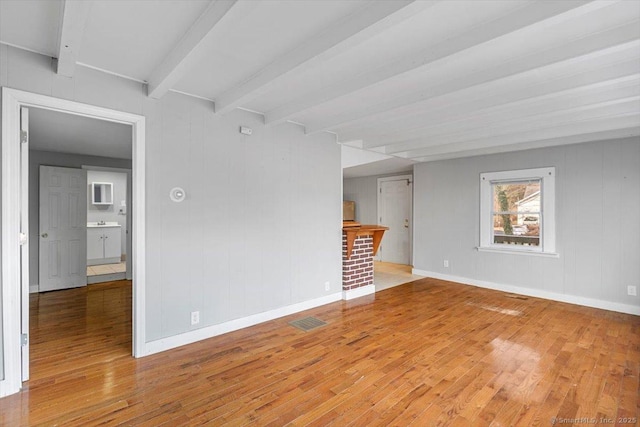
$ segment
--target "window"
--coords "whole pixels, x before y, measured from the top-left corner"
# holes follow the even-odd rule
[[[484,173],[480,175],[481,202],[480,217],[480,243],[479,250],[483,250],[555,255],[555,167]]]

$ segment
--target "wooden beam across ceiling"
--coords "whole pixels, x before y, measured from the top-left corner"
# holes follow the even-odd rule
[[[548,48],[541,52],[533,52],[510,62],[508,66],[497,66],[478,71],[461,79],[456,79],[443,83],[439,86],[426,91],[417,91],[409,96],[399,97],[358,110],[329,117],[307,124],[307,133],[314,133],[320,131],[332,129],[374,115],[399,109],[403,107],[425,101],[431,98],[485,84],[501,79],[523,73],[530,72],[539,68],[590,55],[600,55],[620,49],[625,49],[632,45],[636,45],[638,41],[638,25],[635,21],[621,26],[584,37],[573,41]]]
[[[529,4],[499,18],[487,22],[469,31],[425,49],[418,55],[412,55],[398,59],[386,65],[364,74],[351,76],[332,86],[322,88],[305,96],[267,112],[265,116],[265,124],[278,123],[291,118],[303,111],[308,110],[318,105],[371,86],[428,65],[434,62],[462,52],[473,47],[544,21],[557,19],[560,14],[564,20],[572,16],[579,15],[603,6],[603,4],[587,1],[569,1],[567,2],[537,2]],[[333,122],[312,124],[311,132],[319,131],[331,126]]]
[[[337,129],[340,139],[346,141],[360,138],[364,141],[363,148],[369,149],[399,142],[408,139],[420,137],[424,128],[428,128],[433,123],[440,124],[457,120],[466,120],[470,115],[513,107],[550,98],[571,94],[582,95],[586,92],[629,84],[636,84],[640,76],[640,54],[634,57],[626,58],[627,52],[619,52],[625,59],[619,60],[607,58],[607,65],[603,67],[600,61],[595,61],[565,64],[565,69],[572,70],[558,78],[540,69],[536,71],[536,79],[533,85],[527,75],[519,76],[523,79],[512,79],[508,82],[498,81],[434,98],[407,107],[398,111],[398,115],[370,117],[346,127]]]
[[[438,132],[426,132],[420,139],[412,140],[413,144],[398,144],[387,146],[385,150],[386,154],[398,155],[397,153],[409,152],[433,145],[456,143],[467,140],[473,140],[506,134],[534,131],[540,128],[560,127],[566,124],[599,120],[614,119],[622,116],[640,114],[640,96],[630,96],[630,97],[603,102],[567,109],[553,110],[553,109],[541,114],[522,115],[519,119],[488,120],[481,125],[475,124],[458,131],[453,123]]]
[[[236,4],[238,0],[214,0],[157,68],[151,74],[148,80],[148,97],[159,99],[165,95],[179,80],[207,54],[206,47],[206,40],[210,38],[215,27]],[[247,5],[252,2],[243,2]]]
[[[584,134],[567,135],[554,138],[550,138],[531,140],[524,142],[506,144],[502,145],[481,147],[477,148],[464,148],[455,151],[441,150],[437,153],[430,154],[413,160],[417,162],[426,162],[473,156],[484,155],[517,151],[573,144],[626,138],[640,136],[640,126],[634,127],[630,127],[608,130],[583,133]]]
[[[91,8],[93,4],[93,0],[78,1],[64,0],[62,7],[62,18],[58,35],[58,46],[57,67],[56,72],[61,75],[68,77],[73,77],[79,53],[86,24]]]
[[[385,146],[385,153],[401,152],[423,147],[425,140],[435,138],[442,135],[463,131],[468,132],[482,131],[493,126],[501,128],[515,124],[541,120],[543,115],[550,119],[560,115],[566,116],[587,109],[592,109],[599,105],[604,107],[603,103],[621,103],[630,97],[640,95],[640,73],[618,79],[575,87],[571,89],[544,94],[535,84],[531,89],[542,93],[538,96],[514,101],[483,109],[470,110],[468,106],[463,113],[452,112],[453,108],[444,108],[442,113],[435,111],[427,117],[421,126],[414,129],[396,132],[395,136],[389,135],[377,138],[373,136],[366,141],[365,148]],[[478,104],[471,101],[472,106]]]
[[[436,1],[397,0],[392,2],[385,2],[373,1],[324,30],[281,57],[276,59],[268,65],[245,81],[241,85],[222,94],[216,99],[216,112],[221,113],[226,113],[261,95],[267,93],[279,79],[294,70],[298,72],[302,71],[308,67],[314,67],[326,60],[337,55],[378,34],[385,29],[393,26],[432,6]]]
[[[394,154],[396,156],[421,161],[427,157],[448,153],[452,153],[516,144],[522,144],[534,141],[555,139],[559,140],[572,136],[628,129],[631,137],[633,131],[640,127],[640,111],[615,115],[611,115],[593,119],[578,120],[553,126],[548,126],[544,123],[540,123],[534,128],[529,128],[528,130],[509,133],[494,134],[487,137],[466,139],[441,143],[423,148]]]

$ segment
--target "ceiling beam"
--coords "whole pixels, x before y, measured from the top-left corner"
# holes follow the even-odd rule
[[[56,73],[68,77],[73,77],[81,46],[84,32],[89,13],[93,4],[93,0],[80,1],[64,0],[62,7],[63,12],[59,31],[57,65]]]
[[[323,61],[335,56],[378,34],[385,29],[395,25],[411,17],[434,4],[434,1],[397,0],[392,2],[373,1],[332,25],[277,59],[243,82],[239,86],[220,95],[216,100],[216,112],[221,113],[226,113],[267,92],[273,87],[280,78],[293,71],[300,72],[316,66]]]
[[[396,131],[395,136],[386,136],[386,144],[380,140],[376,142],[376,147],[387,146],[385,152],[390,153],[410,150],[424,146],[424,140],[432,140],[443,135],[463,132],[481,132],[493,126],[501,127],[510,126],[516,123],[524,124],[530,119],[534,121],[545,117],[551,119],[558,117],[602,107],[628,102],[630,97],[640,96],[640,74],[636,74],[633,79],[614,84],[585,86],[555,94],[543,96],[519,102],[512,102],[483,110],[471,112],[465,118],[455,118],[451,120],[441,117],[441,123],[434,122],[431,126],[420,127],[406,132]],[[374,148],[365,144],[363,148]]]
[[[640,135],[640,127],[630,127],[590,133],[579,134],[562,137],[538,140],[515,144],[510,144],[451,152],[445,152],[441,154],[435,154],[415,159],[414,160],[420,162],[426,162],[482,155],[502,153],[540,148],[589,142],[610,140],[633,137]]]
[[[510,62],[508,66],[500,64],[490,68],[481,70],[469,75],[442,83],[436,87],[421,91],[417,91],[408,96],[395,98],[369,107],[349,112],[344,112],[320,121],[307,123],[307,133],[314,133],[319,131],[332,129],[374,115],[384,113],[440,96],[516,75],[536,70],[536,69],[581,57],[586,60],[590,55],[597,56],[638,45],[639,41],[637,22],[633,22],[608,30],[589,35],[582,38],[558,45],[543,51],[533,52]]]
[[[495,107],[472,112],[463,118],[452,116],[451,120],[443,117],[440,123],[432,122],[432,116],[425,117],[430,123],[425,125],[421,123],[412,129],[391,131],[383,136],[374,139],[374,144],[363,144],[363,148],[369,149],[386,146],[385,152],[393,152],[404,151],[422,147],[425,139],[432,139],[445,134],[464,131],[469,132],[480,131],[495,124],[503,127],[517,122],[522,123],[535,120],[543,115],[550,118],[592,108],[607,102],[624,102],[623,99],[632,96],[640,95],[640,73],[631,81],[619,84],[602,86],[592,85],[565,92],[537,98],[532,98],[517,102],[502,104]]]
[[[565,138],[575,135],[640,127],[640,111],[612,116],[602,117],[598,119],[581,120],[550,127],[543,123],[536,129],[528,130],[524,132],[508,133],[436,145],[416,150],[394,153],[395,156],[417,160],[426,157],[453,152],[481,149],[498,146],[526,143],[532,141],[540,140]]]
[[[206,55],[206,40],[212,36],[212,31],[216,26],[234,6],[238,0],[213,0],[204,12],[196,21],[158,67],[153,71],[148,80],[148,97],[159,99],[165,95],[174,85]]]
[[[541,127],[552,127],[574,122],[612,117],[631,113],[640,112],[640,95],[594,103],[571,108],[561,108],[557,109],[549,108],[543,113],[522,114],[517,118],[513,119],[508,117],[501,119],[498,115],[491,119],[478,120],[468,126],[454,124],[444,127],[442,132],[434,133],[425,133],[422,137],[396,144],[386,145],[384,153],[393,154],[401,152],[409,152],[430,146],[454,143],[465,140],[477,139],[497,135],[535,130]]]
[[[279,107],[265,113],[265,124],[279,123],[316,106],[411,71],[489,41],[540,22],[556,17],[561,14],[567,19],[570,15],[581,14],[596,7],[603,7],[599,4],[586,1],[569,1],[567,2],[535,2],[499,18],[484,23],[462,34],[425,49],[418,54],[399,58],[383,66],[364,74],[350,76],[338,83],[328,87],[324,87]],[[324,125],[320,123],[317,127]]]
[[[640,77],[640,56],[634,59],[611,63],[604,67],[598,63],[587,65],[583,63],[578,67],[571,67],[577,72],[558,78],[544,78],[544,70],[540,75],[541,79],[534,84],[512,80],[505,85],[502,81],[430,99],[384,118],[377,117],[373,120],[366,119],[358,122],[346,129],[337,129],[341,140],[348,140],[360,138],[364,141],[363,148],[369,149],[399,141],[398,134],[404,139],[420,137],[422,129],[441,124],[445,121],[464,120],[471,115],[524,105],[546,99],[552,99],[573,94],[577,96],[587,93],[638,84]]]

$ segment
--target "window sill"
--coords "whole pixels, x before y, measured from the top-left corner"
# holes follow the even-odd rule
[[[551,252],[544,252],[525,250],[507,249],[492,247],[475,247],[480,252],[489,252],[507,254],[522,255],[543,257],[552,258],[558,258],[561,256],[557,253]]]

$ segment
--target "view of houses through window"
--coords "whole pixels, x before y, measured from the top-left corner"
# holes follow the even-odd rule
[[[529,246],[540,246],[541,210],[541,179],[524,181],[502,182],[492,182],[492,189],[493,207],[492,211],[493,223],[493,243]]]

